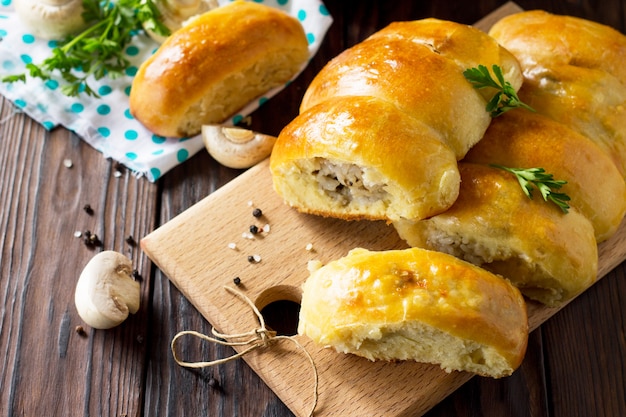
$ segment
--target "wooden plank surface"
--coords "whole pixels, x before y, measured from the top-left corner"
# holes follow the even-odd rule
[[[380,250],[406,247],[392,228],[383,223],[349,222],[299,214],[285,205],[273,191],[267,161],[250,170],[144,238],[142,244],[144,251],[194,305],[206,319],[222,332],[239,333],[255,328],[254,316],[221,288],[231,284],[234,276],[241,277],[243,291],[260,309],[275,300],[299,301],[301,285],[308,276],[305,264],[312,259],[327,262],[345,255],[351,248],[358,247]],[[306,338],[296,336],[312,355],[320,376],[319,405],[316,415],[374,415],[397,416],[422,415],[469,379],[471,375],[460,373],[447,374],[434,366],[408,362],[391,364],[379,362],[373,363],[358,357],[342,355],[315,345]],[[244,359],[278,395],[297,416],[306,415],[312,402],[312,374],[302,353],[288,344],[279,348],[266,349],[246,355]],[[626,225],[612,239],[601,246],[599,276],[603,276],[626,258]],[[530,326],[534,329],[558,311],[531,302],[529,308]],[[251,223],[262,227],[266,223],[271,226],[271,231],[251,239],[241,237]],[[516,6],[509,4],[479,23],[484,27],[505,14],[519,10]],[[264,218],[257,220],[250,215],[254,207],[263,208]],[[249,262],[248,256],[259,255],[261,262]],[[385,395],[377,395],[381,385],[385,387]],[[231,242],[238,244],[235,251],[227,246]],[[313,251],[306,251],[305,246],[312,243]]]
[[[234,361],[214,368],[192,371],[179,367],[172,359],[169,344],[176,332],[187,328],[209,333],[211,325],[159,269],[153,268],[138,248],[131,249],[124,241],[128,233],[138,238],[169,221],[242,173],[221,167],[204,152],[194,156],[153,185],[127,172],[120,178],[115,177],[116,165],[63,128],[48,133],[0,96],[0,353],[0,416],[141,416],[290,417],[294,415],[244,361]],[[520,369],[511,377],[498,380],[475,377],[426,413],[426,417],[553,417],[626,415],[626,280],[624,263],[532,333],[526,357]],[[252,128],[275,135],[295,114],[305,86],[328,59],[394,20],[415,19],[432,16],[471,24],[503,3],[496,0],[430,2],[371,0],[326,0],[334,22],[321,49],[304,73],[288,88],[251,116]],[[131,253],[143,278],[141,311],[118,328],[102,332],[86,328],[84,337],[74,331],[81,322],[73,306],[73,289],[80,270],[94,253],[73,237],[74,231],[87,227],[102,235],[105,248]],[[626,31],[626,9],[623,0],[558,1],[518,0],[525,9],[537,8],[584,17]],[[233,354],[230,348],[188,340],[181,345],[187,358],[214,359]],[[64,157],[72,158],[75,170],[60,169]],[[93,217],[83,214],[82,204],[89,203],[96,209]],[[214,378],[221,388],[212,389]],[[213,215],[227,217],[228,212]]]
[[[99,248],[87,248],[73,232],[89,230],[99,236],[105,249],[113,249],[127,254],[140,274],[149,278],[150,264],[138,245],[130,246],[124,240],[131,235],[138,239],[153,229],[157,187],[123,170],[121,178],[115,177],[116,164],[87,146],[76,136],[63,129],[48,132],[4,101],[0,105],[0,139],[0,175],[3,179],[0,189],[0,229],[2,257],[0,268],[2,280],[0,295],[0,341],[3,348],[0,384],[0,415],[72,415],[76,412],[92,415],[116,415],[136,409],[142,398],[142,391],[127,388],[143,385],[146,330],[142,323],[148,318],[149,305],[145,302],[138,313],[124,325],[109,332],[98,332],[86,327],[84,337],[74,330],[82,323],[74,308],[74,288],[78,273]],[[142,300],[149,300],[150,286],[147,280],[142,286]],[[93,206],[94,214],[90,216],[82,209],[85,204]],[[72,169],[63,166],[66,159],[73,162]],[[110,393],[117,393],[115,401],[110,401]]]

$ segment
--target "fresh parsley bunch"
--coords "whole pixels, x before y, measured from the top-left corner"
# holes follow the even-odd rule
[[[478,67],[465,70],[463,74],[468,81],[477,89],[490,87],[496,89],[497,92],[488,103],[486,107],[487,112],[494,118],[514,108],[524,108],[531,111],[535,111],[531,107],[522,102],[519,98],[515,90],[509,82],[505,80],[501,68],[497,65],[492,65],[492,71],[496,78],[494,79],[486,66],[480,64]]]
[[[61,91],[67,96],[76,96],[83,92],[88,95],[97,97],[97,93],[87,83],[88,76],[92,76],[97,80],[106,76],[112,79],[121,76],[130,65],[124,54],[125,49],[135,35],[145,27],[163,36],[169,35],[169,30],[160,20],[161,14],[152,0],[83,0],[83,18],[88,25],[82,32],[59,41],[52,50],[52,54],[39,64],[31,63],[25,65],[29,76],[47,81],[51,79],[54,72],[58,73],[67,84],[61,85]],[[3,77],[2,82],[26,81],[27,73]]]

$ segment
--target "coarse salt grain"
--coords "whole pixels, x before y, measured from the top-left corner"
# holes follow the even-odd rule
[[[82,232],[80,231],[75,231],[74,233],[74,237],[80,238],[82,236]]]
[[[307,251],[311,251],[313,248],[313,247],[312,243],[308,243],[305,248]]]
[[[64,159],[63,164],[66,168],[71,168],[73,167],[73,163],[71,159]]]
[[[255,263],[256,261],[257,263],[261,261],[261,256],[257,254],[253,255],[252,257]]]
[[[228,244],[228,248],[229,248],[233,250],[237,248],[237,247],[236,243],[232,242]]]
[[[252,233],[248,232],[244,232],[243,234],[242,232],[242,238],[247,239],[254,239],[254,235]]]
[[[269,224],[265,224],[263,227],[263,232],[268,233],[270,232],[270,226]]]

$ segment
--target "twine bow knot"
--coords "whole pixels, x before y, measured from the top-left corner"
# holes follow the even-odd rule
[[[308,416],[313,416],[318,400],[318,372],[312,357],[306,349],[293,336],[278,335],[275,331],[267,329],[264,318],[258,309],[254,304],[246,295],[231,287],[225,286],[224,289],[237,297],[247,304],[253,311],[257,317],[260,324],[258,328],[243,333],[231,334],[220,333],[213,327],[211,332],[214,337],[209,336],[199,332],[187,330],[177,333],[171,341],[171,348],[174,359],[178,365],[190,368],[203,368],[225,363],[243,356],[250,352],[259,348],[265,348],[281,340],[288,340],[295,344],[305,355],[311,364],[314,372],[314,396],[312,408]],[[180,359],[177,354],[175,347],[177,340],[186,335],[191,335],[210,342],[231,347],[240,346],[248,346],[246,349],[227,357],[210,361],[187,362]]]

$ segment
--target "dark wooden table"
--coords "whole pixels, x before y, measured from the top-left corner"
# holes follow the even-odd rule
[[[219,166],[203,151],[153,183],[134,176],[84,143],[79,137],[61,128],[48,133],[4,99],[0,101],[0,350],[0,415],[5,416],[288,416],[293,415],[242,360],[195,372],[180,367],[172,359],[169,342],[178,331],[189,329],[210,333],[210,326],[137,246],[126,242],[128,235],[137,240],[242,173]],[[495,380],[476,377],[429,412],[427,416],[558,416],[626,416],[626,268],[624,263],[531,334],[527,356],[521,368],[510,378]],[[328,1],[327,6],[335,21],[317,56],[298,80],[253,115],[251,128],[274,135],[295,116],[304,90],[317,71],[333,56],[394,20],[418,19],[431,16],[471,24],[504,3],[500,1]],[[99,235],[105,248],[129,254],[142,277],[142,308],[122,326],[106,332],[86,328],[83,335],[76,328],[83,325],[74,308],[74,287],[81,269],[95,253],[74,236],[75,230],[91,230]],[[518,1],[524,9],[541,8],[557,13],[574,15],[601,22],[626,32],[626,5],[623,0],[583,1]],[[188,346],[187,356],[210,360],[232,354],[231,348],[200,344]],[[95,209],[91,216],[82,209],[86,203]],[[74,162],[71,170],[63,166],[65,158]]]

